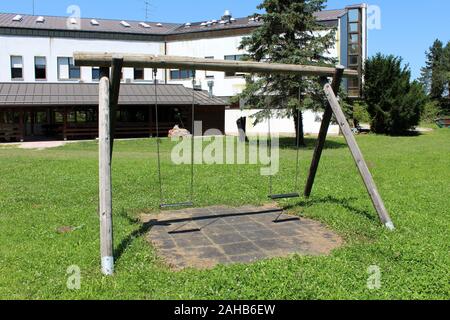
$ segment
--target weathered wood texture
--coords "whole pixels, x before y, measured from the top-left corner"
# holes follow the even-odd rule
[[[110,149],[111,157],[112,159],[114,145],[114,141],[116,130],[117,108],[119,99],[122,70],[123,60],[118,58],[114,58],[112,62],[111,74],[110,93],[110,138],[111,136],[110,143]]]
[[[111,67],[113,59],[123,59],[123,67],[146,68],[178,69],[199,70],[226,72],[261,73],[283,73],[298,74],[308,76],[333,76],[335,72],[335,68],[331,67],[327,67],[270,63],[266,63],[246,61],[233,61],[173,56],[137,55],[111,54],[83,53],[79,52],[74,54],[76,66],[90,66]],[[358,77],[359,75],[356,70],[345,69],[342,76],[349,77]]]
[[[327,103],[322,119],[321,127],[319,133],[310,168],[307,181],[305,187],[304,193],[305,197],[310,197],[319,165],[328,132],[333,112],[330,106]],[[343,73],[345,68],[342,66],[337,66],[335,72],[333,79],[332,88],[336,95],[338,94],[340,86],[342,81]]]
[[[106,275],[112,275],[114,271],[113,244],[112,205],[112,190],[111,169],[110,118],[110,83],[107,75],[100,78],[99,89],[99,204],[100,226],[100,234],[102,273]]]
[[[348,122],[342,110],[331,85],[326,84],[324,89],[331,108],[336,117],[342,132],[345,138],[362,178],[376,210],[383,224],[390,230],[394,230],[394,225],[389,215],[370,172]]]

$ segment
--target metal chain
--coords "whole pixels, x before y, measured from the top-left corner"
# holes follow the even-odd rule
[[[271,124],[271,111],[269,108],[268,121],[268,142],[270,165],[269,185],[269,194],[272,195],[273,193],[273,185],[272,158],[272,143]]]
[[[298,108],[297,121],[297,130],[296,134],[297,140],[296,146],[297,150],[296,161],[296,171],[295,189],[298,190],[299,190],[299,163],[300,143],[300,119],[301,113],[300,108]]]
[[[297,111],[297,124],[296,139],[297,137],[296,146],[297,150],[296,161],[296,176],[295,189],[299,191],[299,163],[300,143],[300,123],[301,111],[300,104],[302,100],[301,92],[301,88],[299,87],[298,95],[299,103]]]
[[[194,144],[195,136],[195,97],[196,71],[192,69],[193,77],[192,83],[193,85],[193,89],[192,106],[191,115],[192,119],[191,130],[191,184],[190,193],[191,201],[193,204],[194,200],[194,150],[195,142]]]
[[[153,69],[154,82],[155,92],[155,113],[156,123],[157,145],[158,173],[160,192],[160,204],[164,203],[163,192],[162,176],[161,171],[161,167],[160,146],[159,127],[158,106],[158,90],[157,69]]]

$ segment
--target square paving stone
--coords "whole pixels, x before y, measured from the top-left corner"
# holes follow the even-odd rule
[[[264,259],[278,257],[286,257],[293,254],[324,255],[329,253],[342,244],[342,239],[319,222],[284,214],[280,216],[279,212],[260,212],[277,209],[273,206],[255,207],[246,206],[239,208],[218,206],[206,208],[197,208],[174,211],[165,211],[159,214],[153,214],[142,216],[142,222],[151,225],[147,238],[155,248],[159,256],[173,269],[194,268],[205,269],[214,267],[218,264],[249,263]],[[278,223],[272,222],[278,217],[282,221]]]
[[[255,246],[252,242],[248,241],[247,242],[243,242],[224,245],[221,246],[221,247],[227,255],[232,256],[241,255],[252,254],[256,252],[260,252],[259,248]]]
[[[240,233],[235,232],[233,233],[217,233],[209,234],[208,236],[215,244],[220,245],[224,245],[229,244],[238,243],[248,240],[239,234]]]
[[[278,234],[266,228],[254,231],[250,230],[244,231],[240,231],[240,233],[239,234],[248,239],[253,241],[254,240],[259,240],[272,239],[280,236]]]

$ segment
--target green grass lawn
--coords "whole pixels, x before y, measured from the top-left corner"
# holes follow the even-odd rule
[[[101,277],[99,262],[99,224],[97,214],[97,144],[93,142],[71,144],[60,148],[42,151],[0,147],[0,299],[402,299],[450,299],[450,293],[450,130],[443,129],[415,137],[358,136],[358,140],[388,209],[397,227],[395,233],[382,228],[342,137],[333,138],[327,143],[311,200],[297,199],[279,202],[293,213],[323,222],[345,239],[345,245],[327,257],[311,257],[293,256],[289,258],[268,260],[249,265],[220,266],[207,271],[189,270],[174,273],[160,261],[140,231],[140,226],[134,219],[139,213],[157,211],[159,200],[154,139],[116,142],[113,171],[114,197],[114,225],[117,260],[115,277]],[[259,176],[259,167],[250,165],[232,166],[196,166],[196,206],[262,204],[267,202],[267,178]],[[164,140],[164,177],[167,196],[172,201],[187,200],[190,167],[182,166],[174,167],[168,162],[169,142]],[[295,150],[286,148],[281,151],[282,169],[274,184],[277,192],[292,192],[295,167]],[[74,264],[81,268],[81,289],[72,291],[66,288],[67,268]],[[367,289],[368,268],[373,265],[379,266],[382,273],[380,290]],[[305,181],[314,143],[311,138],[308,148],[301,152],[301,182]],[[55,231],[62,226],[78,227],[74,232],[61,234]]]

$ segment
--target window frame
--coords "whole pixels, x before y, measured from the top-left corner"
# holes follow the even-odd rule
[[[215,76],[211,71],[205,70],[205,79],[214,79],[215,77]],[[216,58],[213,56],[205,56],[205,60],[206,59],[214,60]]]
[[[171,69],[169,70],[170,80],[177,81],[184,81],[192,79],[194,75],[192,70],[184,69]],[[178,75],[177,77],[173,77],[173,73],[175,73],[175,71]],[[185,71],[187,74],[186,78],[182,76]]]
[[[45,56],[35,56],[34,59],[34,72],[35,80],[38,81],[46,81],[48,80],[47,65],[47,57]],[[43,58],[45,62],[44,66],[43,64],[44,75],[46,75],[42,78],[38,78],[37,75],[38,68],[37,59],[39,58]],[[42,66],[42,65],[38,65],[41,66]]]
[[[234,54],[232,55],[224,55],[224,60],[231,61],[241,61],[244,56],[244,54]],[[240,78],[244,77],[245,73],[233,72],[225,72],[225,78]],[[231,57],[235,58],[233,59],[227,59]],[[239,58],[239,59],[236,58],[240,57]]]
[[[11,81],[23,81],[24,79],[24,61],[23,56],[17,55],[11,55],[10,58],[10,73]],[[21,77],[14,77],[14,70],[19,69],[20,68],[14,68],[13,65],[13,58],[20,58],[21,62],[21,66],[20,70],[21,74],[20,73]]]
[[[61,56],[63,57],[57,57],[57,67],[58,77],[58,81],[74,81],[81,80],[82,76],[81,71],[81,67],[78,67],[74,65],[74,61],[73,57]],[[60,62],[59,64],[60,59],[67,59],[68,65],[68,78],[61,78]],[[77,69],[79,73],[79,77],[73,77],[71,76],[73,69]]]
[[[138,81],[144,81],[145,79],[145,68],[133,68],[133,80]],[[142,72],[142,77],[138,77],[137,79],[136,74],[137,71]]]
[[[92,67],[91,70],[91,77],[92,81],[98,82],[99,80],[100,82],[100,67]],[[97,71],[98,69],[98,78],[94,78],[94,70]]]
[[[348,35],[347,48],[347,53],[348,67],[351,69],[357,70],[360,75],[362,74],[362,12],[361,8],[350,8],[347,13],[347,31]],[[348,92],[349,96],[354,95],[359,96],[361,93],[361,78],[355,80],[358,86],[352,85],[350,80],[348,83]],[[351,19],[351,12],[358,11],[357,20]],[[356,57],[356,64],[350,62]],[[356,26],[356,30],[352,29],[352,26]],[[356,41],[353,39],[356,38]],[[358,93],[357,95],[354,93]]]

